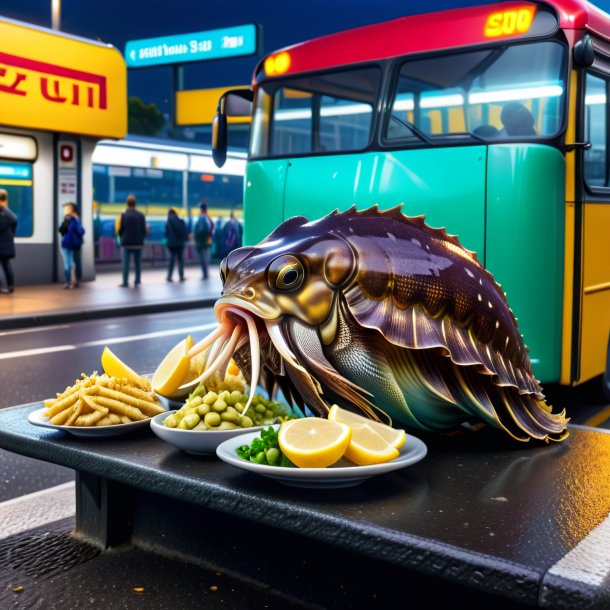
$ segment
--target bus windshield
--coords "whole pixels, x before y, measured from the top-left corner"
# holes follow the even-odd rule
[[[369,66],[264,82],[257,91],[250,150],[250,158],[324,154],[364,150],[373,145],[375,125],[379,125],[379,141],[382,146],[442,145],[457,140],[468,142],[547,138],[557,135],[562,127],[565,90],[565,46],[558,42],[546,41],[533,43],[496,46],[405,60],[399,64],[394,60],[377,66]],[[382,70],[390,70],[393,75],[389,80],[387,103],[379,103]],[[386,108],[386,115],[377,121],[378,108]]]

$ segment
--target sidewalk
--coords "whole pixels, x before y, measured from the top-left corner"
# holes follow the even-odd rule
[[[212,306],[219,297],[222,286],[217,266],[210,267],[210,280],[201,280],[201,272],[198,266],[188,266],[185,273],[186,281],[180,282],[175,279],[173,283],[166,282],[166,268],[142,268],[142,285],[135,287],[131,284],[128,288],[118,287],[122,280],[121,271],[98,271],[95,281],[82,283],[78,289],[63,289],[61,283],[19,287],[10,295],[0,294],[0,329],[11,329],[81,320],[207,307]],[[133,270],[129,278],[133,283]]]

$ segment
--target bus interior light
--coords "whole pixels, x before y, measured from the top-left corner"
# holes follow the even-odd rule
[[[485,103],[502,102],[533,99],[560,97],[563,93],[563,87],[560,85],[547,85],[549,86],[527,87],[495,91],[486,91],[469,94],[469,104]]]

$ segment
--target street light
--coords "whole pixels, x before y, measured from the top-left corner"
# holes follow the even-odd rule
[[[52,29],[58,30],[60,29],[61,5],[61,0],[52,0]]]

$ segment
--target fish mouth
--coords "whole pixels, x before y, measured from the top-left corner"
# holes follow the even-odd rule
[[[192,358],[207,349],[205,370],[198,378],[188,384],[203,383],[218,371],[222,378],[233,355],[249,345],[250,355],[250,388],[249,397],[242,413],[246,413],[254,397],[261,374],[261,351],[264,346],[277,352],[280,357],[282,372],[286,364],[295,369],[305,372],[297,359],[281,326],[281,315],[270,308],[262,307],[235,296],[229,296],[220,298],[215,305],[214,310],[219,323],[218,327],[189,350],[188,356]]]

